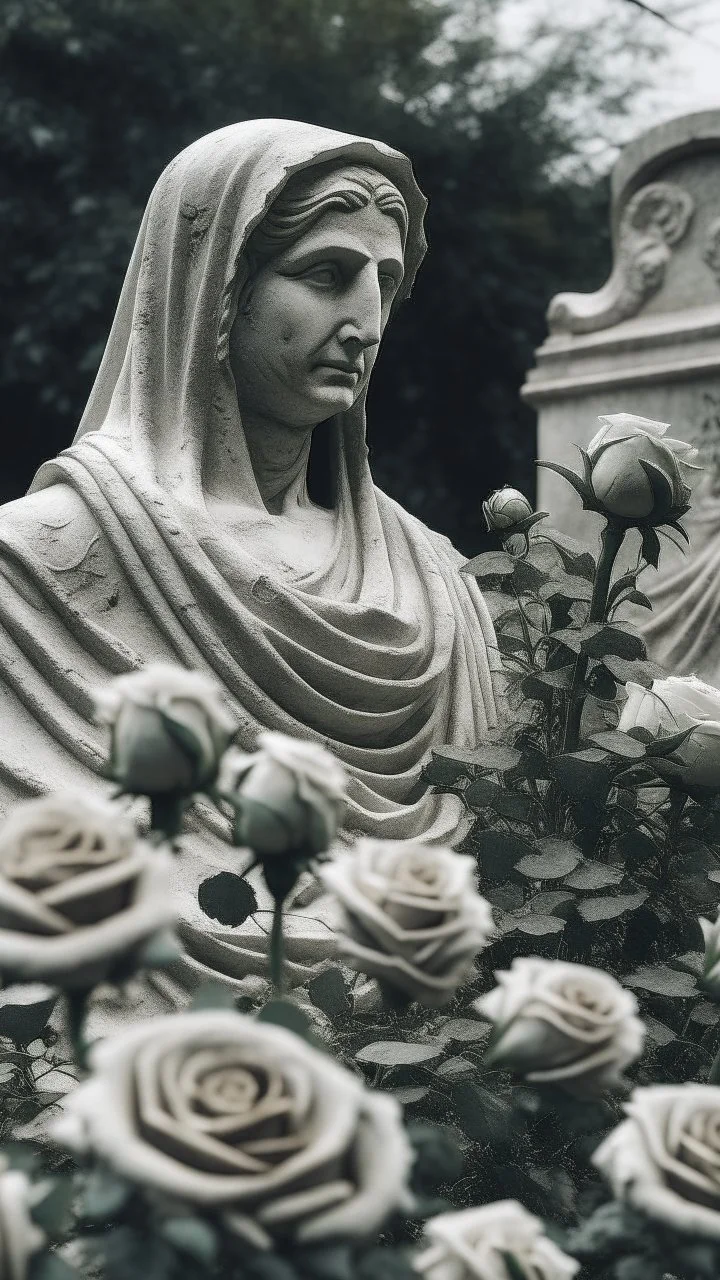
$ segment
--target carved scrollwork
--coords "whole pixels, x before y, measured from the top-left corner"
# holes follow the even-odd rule
[[[592,294],[560,293],[551,301],[547,315],[550,332],[587,333],[610,327],[637,314],[644,302],[661,287],[672,250],[685,237],[695,208],[692,196],[676,184],[658,181],[641,188],[629,201],[622,216],[619,230],[617,256],[611,276],[601,289]]]
[[[720,287],[720,216],[711,221],[707,230],[702,256],[703,260],[715,276],[716,281]]]

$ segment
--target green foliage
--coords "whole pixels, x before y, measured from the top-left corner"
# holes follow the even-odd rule
[[[5,250],[0,271],[4,342],[0,356],[0,387],[8,420],[23,422],[23,439],[5,468],[9,496],[22,491],[37,463],[70,443],[100,358],[144,204],[162,168],[178,150],[204,132],[247,117],[293,117],[380,138],[409,152],[429,201],[428,234],[432,249],[410,305],[389,329],[373,381],[370,427],[377,481],[423,518],[464,546],[481,532],[477,476],[489,487],[508,476],[533,491],[532,412],[516,394],[543,334],[547,301],[560,288],[597,288],[609,262],[606,184],[583,171],[583,147],[602,121],[607,134],[624,129],[628,99],[641,88],[653,50],[621,7],[605,28],[543,36],[540,55],[508,75],[496,32],[502,0],[480,0],[449,29],[457,0],[275,0],[7,0],[0,16],[2,208]],[[626,82],[606,75],[616,48],[636,50]]]
[[[245,878],[231,872],[223,871],[203,880],[198,889],[198,902],[204,913],[224,926],[237,927],[258,910],[257,900],[253,888]]]

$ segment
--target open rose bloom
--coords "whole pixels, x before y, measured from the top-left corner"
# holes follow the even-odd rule
[[[53,1127],[56,1139],[77,1152],[92,1152],[125,1178],[221,1216],[224,1226],[259,1248],[269,1248],[275,1235],[306,1243],[375,1236],[391,1212],[413,1207],[406,1181],[414,1155],[403,1129],[399,1104],[386,1094],[370,1092],[357,1077],[289,1031],[230,1011],[181,1013],[146,1021],[91,1048],[91,1076],[63,1100],[63,1114]]]
[[[690,1235],[720,1242],[720,1087],[690,1083],[678,1085],[661,1085],[636,1089],[625,1107],[627,1119],[611,1132],[594,1154],[593,1162],[609,1181],[615,1196],[664,1225]]]
[[[720,791],[720,691],[694,676],[671,677],[653,680],[651,690],[629,681],[626,686],[627,699],[623,706],[618,726],[619,731],[627,732],[634,727],[646,729],[660,738],[688,729],[692,731],[680,746],[668,756],[653,758],[653,766],[664,779],[686,787]]]
[[[352,851],[321,867],[318,873],[325,887],[340,901],[345,917],[336,937],[339,955],[354,969],[382,980],[428,1007],[440,1007],[448,1003],[472,972],[476,954],[486,946],[494,929],[491,908],[476,890],[474,860],[446,848],[401,842],[361,839]]]
[[[44,981],[60,987],[91,987],[109,977],[120,962],[126,963],[157,935],[166,933],[174,925],[176,913],[172,884],[173,865],[170,854],[152,848],[139,838],[132,822],[114,805],[71,792],[56,794],[16,806],[0,830],[0,973],[5,981]]]
[[[414,1269],[426,1280],[514,1280],[517,1275],[532,1280],[571,1280],[580,1269],[580,1264],[566,1254],[545,1235],[542,1224],[517,1201],[505,1200],[434,1217],[425,1224],[425,1238],[429,1246],[414,1259]]]
[[[517,958],[508,971],[495,973],[499,986],[475,1002],[475,1009],[494,1024],[486,1060],[523,1075],[529,1083],[553,1084],[579,1096],[592,1096],[606,1089],[623,1087],[622,1070],[641,1054],[645,1029],[637,1015],[636,998],[606,973],[583,965],[536,958]]]

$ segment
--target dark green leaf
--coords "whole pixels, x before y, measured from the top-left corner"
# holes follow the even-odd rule
[[[489,743],[476,749],[473,753],[473,763],[483,767],[501,772],[509,771],[517,766],[523,756],[518,748],[498,743]]]
[[[653,966],[643,966],[624,979],[625,985],[652,993],[673,998],[683,998],[697,994],[697,985],[695,979],[691,974],[671,969],[664,965],[660,964]]]
[[[35,1256],[30,1263],[29,1274],[29,1280],[79,1280],[79,1273],[72,1267],[57,1253],[45,1252]]]
[[[244,877],[227,871],[222,871],[204,880],[198,888],[198,901],[201,908],[206,915],[223,925],[236,927],[242,924],[258,910],[257,900],[253,888]]]
[[[628,589],[634,589],[637,578],[637,572],[633,571],[624,574],[617,578],[612,584],[608,593],[607,605],[608,611],[619,597]]]
[[[478,555],[461,566],[460,571],[481,580],[487,578],[508,576],[513,573],[516,565],[515,558],[507,552],[501,551],[491,551]]]
[[[595,798],[601,803],[609,785],[611,770],[606,753],[598,748],[591,748],[563,754],[553,757],[552,764],[554,773],[565,790],[571,795],[580,799]]]
[[[50,1188],[40,1201],[34,1204],[32,1210],[32,1218],[45,1232],[51,1241],[58,1241],[64,1238],[71,1227],[73,1219],[72,1210],[75,1190],[72,1179],[67,1176],[58,1176],[52,1180]]]
[[[657,568],[660,554],[661,548],[658,536],[655,530],[651,527],[645,527],[642,531],[642,540],[641,547],[642,555],[649,565]]]
[[[576,664],[572,663],[555,670],[548,670],[536,671],[529,675],[524,677],[521,683],[521,690],[527,698],[535,698],[543,700],[549,700],[555,690],[566,690],[570,688]]]
[[[487,1022],[465,1017],[458,1017],[449,1019],[438,1027],[437,1033],[442,1039],[459,1041],[467,1043],[485,1040],[490,1035],[490,1026]]]
[[[475,838],[474,842],[482,878],[486,878],[495,881],[504,881],[520,859],[529,854],[537,853],[537,848],[534,844],[513,833],[506,833],[491,829],[479,833]]]
[[[220,982],[212,980],[204,983],[194,992],[190,1006],[191,1011],[222,1010],[235,1011],[235,1000],[232,992]]]
[[[308,982],[308,991],[313,1004],[320,1009],[331,1018],[335,1018],[347,1013],[351,1007],[351,1002],[341,970],[335,966],[322,971]]]
[[[616,918],[628,911],[636,910],[648,897],[648,890],[640,890],[635,893],[622,895],[594,897],[581,901],[578,905],[578,912],[587,923],[593,923]]]
[[[617,837],[613,842],[612,847],[613,853],[621,854],[627,861],[631,867],[642,863],[653,857],[657,856],[658,850],[650,836],[637,829],[631,829]]]
[[[541,600],[550,603],[557,597],[571,603],[576,601],[589,602],[592,597],[592,582],[582,577],[559,573],[543,586],[538,593]]]
[[[594,697],[602,701],[614,701],[617,694],[617,685],[616,680],[604,663],[597,663],[591,669],[585,681],[585,688]]]
[[[623,597],[620,603],[634,604],[638,606],[652,610],[654,606],[651,600],[645,594],[638,590],[633,590],[626,593]]]
[[[428,1086],[403,1086],[390,1090],[390,1094],[403,1106],[408,1106],[418,1102],[427,1096],[430,1090]]]
[[[93,1168],[83,1182],[80,1211],[82,1219],[89,1223],[102,1224],[110,1221],[117,1216],[126,1204],[133,1192],[132,1184],[116,1175],[109,1170],[101,1168]]]
[[[431,758],[423,770],[423,776],[431,785],[440,786],[451,786],[463,779],[473,776],[475,771],[469,759],[469,752],[465,752],[449,747],[444,747],[431,753]]]
[[[441,1056],[444,1051],[444,1043],[424,1044],[400,1041],[379,1041],[365,1046],[357,1051],[355,1055],[357,1062],[390,1068],[401,1066],[414,1065],[431,1061]]]
[[[630,628],[630,624],[615,623],[604,626],[595,634],[582,641],[582,652],[591,657],[602,659],[614,655],[626,661],[640,660],[646,658],[646,645],[640,634]]]
[[[458,1080],[451,1085],[451,1097],[460,1127],[467,1136],[476,1141],[487,1142],[497,1145],[504,1145],[512,1140],[512,1109],[507,1101],[472,1081]]]
[[[615,730],[608,730],[592,734],[589,740],[594,744],[616,755],[629,759],[642,759],[645,755],[645,747],[634,738],[623,732]]]
[[[624,868],[586,859],[583,864],[570,874],[564,882],[570,888],[580,890],[595,891],[619,884],[624,877]]]
[[[669,755],[683,743],[693,731],[693,727],[680,731],[672,735],[656,738],[646,746],[646,755],[648,758],[655,757],[663,757]]]
[[[528,901],[527,906],[531,912],[544,915],[567,917],[576,900],[576,895],[564,888],[560,890],[554,889],[540,891],[532,896]]]
[[[527,593],[536,594],[548,580],[548,575],[526,560],[518,559],[515,564],[512,578],[513,584],[518,593]]]
[[[532,914],[516,919],[515,928],[520,932],[527,935],[541,937],[550,936],[561,932],[564,928],[566,923],[564,919],[550,915],[536,914]]]
[[[277,998],[270,1001],[262,1007],[256,1016],[258,1021],[265,1022],[282,1027],[293,1032],[303,1039],[312,1041],[313,1036],[311,1019],[298,1005],[289,1000]]]
[[[186,1254],[205,1267],[212,1267],[218,1255],[219,1242],[216,1230],[207,1222],[197,1217],[186,1216],[163,1220],[159,1231],[167,1242],[180,1252]]]
[[[553,632],[553,639],[577,654],[581,652],[586,641],[592,640],[602,629],[602,623],[590,623],[580,627],[571,627]]]
[[[583,503],[596,508],[596,503],[592,489],[581,476],[563,465],[551,461],[537,460],[537,466],[554,471],[565,479],[583,499]]]
[[[596,563],[592,554],[583,543],[556,529],[545,526],[537,540],[550,544],[562,562],[567,574],[581,577],[592,583],[594,579],[596,570]]]
[[[549,837],[538,842],[539,852],[530,854],[522,858],[516,865],[516,871],[529,878],[541,880],[562,878],[572,872],[581,860],[581,852],[571,840]]]
[[[354,1261],[349,1244],[331,1241],[321,1246],[299,1249],[294,1254],[294,1261],[303,1280],[353,1280],[354,1272]]]

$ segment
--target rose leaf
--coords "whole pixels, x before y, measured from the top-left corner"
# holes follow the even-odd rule
[[[593,923],[616,918],[628,911],[632,911],[641,906],[648,896],[648,890],[640,890],[635,893],[615,896],[603,896],[586,899],[578,904],[578,912],[586,923]]]
[[[341,970],[334,966],[324,970],[311,979],[308,985],[308,990],[312,1003],[329,1017],[333,1018],[341,1016],[349,1012],[351,1007],[351,1002]]]
[[[437,1032],[438,1036],[444,1039],[467,1042],[472,1042],[485,1040],[489,1036],[491,1028],[489,1023],[473,1018],[456,1017],[450,1019],[439,1026]]]
[[[390,1041],[378,1041],[365,1046],[358,1050],[354,1056],[359,1063],[391,1068],[401,1066],[415,1065],[428,1062],[442,1056],[445,1046],[442,1041],[431,1044],[422,1044],[410,1042]]]
[[[459,571],[481,580],[487,578],[508,576],[513,573],[516,563],[515,558],[507,552],[501,551],[492,551],[478,555],[461,566]]]
[[[263,1006],[256,1017],[258,1021],[280,1026],[295,1033],[303,1039],[314,1043],[314,1037],[312,1031],[312,1022],[310,1018],[300,1007],[289,1000],[283,999],[273,999]]]
[[[245,922],[259,908],[253,888],[244,877],[231,872],[223,871],[204,880],[198,888],[198,901],[201,908],[206,915],[223,925],[237,927]]]
[[[96,1168],[89,1173],[84,1183],[80,1209],[82,1220],[88,1223],[104,1223],[116,1217],[125,1205],[133,1191],[132,1184],[106,1169]]]
[[[73,1268],[60,1256],[56,1253],[44,1253],[33,1259],[31,1266],[31,1280],[79,1280],[79,1273]]]
[[[462,1130],[472,1140],[492,1143],[498,1146],[507,1144],[513,1138],[513,1121],[512,1108],[506,1100],[473,1082],[462,1080],[454,1083],[451,1089],[452,1103]]]
[[[695,978],[689,973],[671,969],[663,965],[655,966],[642,966],[632,974],[624,978],[625,985],[647,991],[653,994],[674,998],[686,998],[697,994],[697,987]]]
[[[577,846],[570,840],[551,837],[540,841],[541,851],[524,856],[516,865],[516,870],[527,878],[539,880],[563,878],[571,873],[577,866],[581,859],[581,853]]]
[[[564,929],[566,921],[552,915],[534,914],[518,919],[515,923],[515,928],[524,934],[541,937],[559,933]]]
[[[58,990],[40,983],[9,985],[0,994],[0,1037],[11,1039],[17,1044],[26,1045],[42,1036],[59,996]]]
[[[564,883],[571,889],[594,891],[619,884],[624,874],[624,868],[586,859],[583,865],[579,867],[567,877]]]
[[[73,1206],[75,1191],[72,1179],[68,1177],[59,1177],[54,1179],[49,1190],[38,1203],[33,1205],[31,1215],[35,1223],[46,1233],[50,1240],[57,1241],[65,1237],[73,1222]]]
[[[196,1217],[169,1218],[161,1224],[160,1235],[178,1251],[188,1255],[203,1266],[211,1267],[215,1262],[218,1254],[219,1244],[217,1234],[210,1224]]]
[[[494,881],[504,881],[520,859],[525,856],[538,853],[536,847],[528,841],[515,834],[489,829],[479,833],[475,840],[475,847],[482,876]]]

